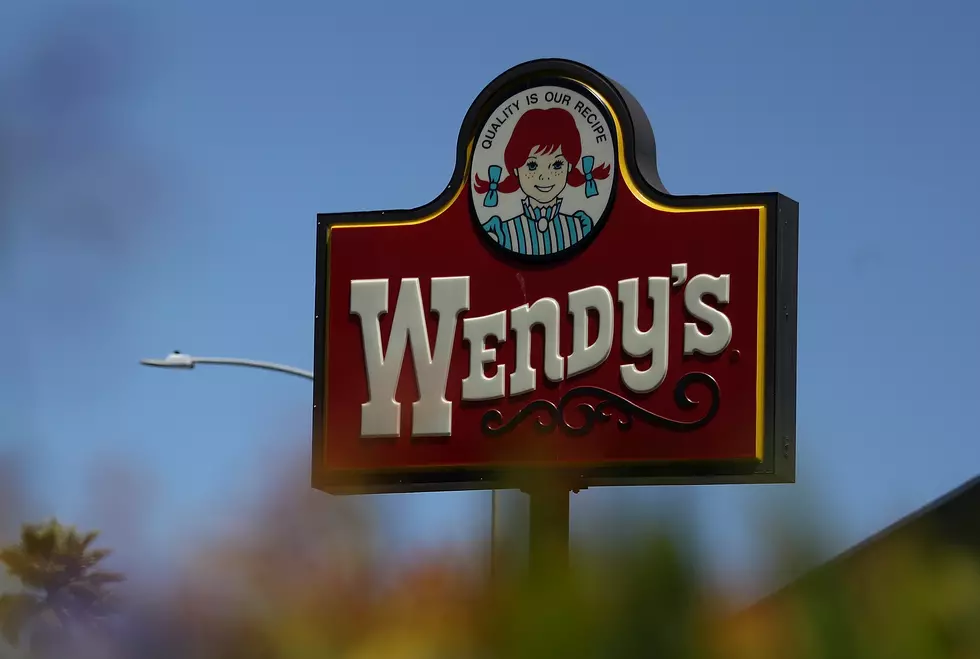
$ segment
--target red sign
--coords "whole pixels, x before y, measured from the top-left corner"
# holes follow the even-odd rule
[[[319,216],[313,485],[332,492],[492,488],[507,472],[560,471],[581,485],[793,481],[795,472],[796,282],[797,203],[777,193],[686,197],[668,195],[657,176],[652,131],[637,103],[624,89],[581,64],[544,59],[516,67],[487,86],[464,119],[452,183],[436,201],[418,210]]]

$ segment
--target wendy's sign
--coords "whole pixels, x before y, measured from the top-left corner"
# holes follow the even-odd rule
[[[318,215],[313,485],[333,493],[493,488],[512,484],[513,474],[560,473],[577,487],[605,484],[791,482],[795,476],[797,203],[777,193],[673,197],[665,191],[657,172],[653,132],[639,104],[624,88],[582,65],[562,60],[539,60],[520,65],[497,78],[480,94],[462,122],[452,182],[435,201],[417,210]]]

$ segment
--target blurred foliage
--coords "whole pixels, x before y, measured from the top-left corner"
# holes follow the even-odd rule
[[[407,563],[396,563],[397,550],[386,542],[364,498],[332,497],[313,491],[290,470],[277,486],[242,508],[241,523],[214,537],[194,536],[195,557],[164,585],[129,594],[110,646],[80,647],[56,655],[47,648],[47,657],[118,659],[301,659],[324,657],[359,659],[460,659],[554,657],[569,659],[668,657],[672,659],[878,658],[980,658],[980,560],[975,552],[904,534],[818,569],[752,607],[740,607],[699,569],[697,540],[660,520],[657,534],[638,535],[589,552],[573,551],[572,568],[533,578],[519,570],[505,570],[491,583],[486,564],[475,565],[466,549],[412,556]],[[76,534],[57,526],[26,527],[20,542],[0,555],[40,602],[47,583],[109,582],[94,571],[103,554],[89,549],[94,536]],[[782,532],[774,554],[791,566],[799,565],[800,545],[814,541],[811,528],[805,533]]]
[[[118,657],[301,659],[316,657],[379,659],[526,657],[599,658],[668,657],[672,659],[863,658],[980,658],[980,563],[974,555],[920,538],[885,544],[833,569],[817,570],[789,588],[748,609],[738,610],[698,572],[693,547],[666,531],[588,555],[576,554],[572,570],[537,579],[511,572],[490,583],[485,571],[475,570],[464,555],[421,555],[388,578],[377,567],[391,558],[391,548],[372,544],[377,541],[352,500],[311,493],[313,497],[269,503],[257,520],[257,533],[229,536],[216,542],[174,583],[172,593],[131,616],[117,648]],[[318,500],[317,513],[305,506]]]
[[[111,554],[109,550],[92,548],[98,532],[80,533],[72,527],[64,527],[55,520],[39,525],[25,525],[22,529],[19,543],[0,549],[0,563],[21,586],[21,591],[0,595],[0,633],[7,642],[16,647],[26,637],[33,653],[46,657],[57,644],[68,642],[76,632],[91,633],[104,631],[115,610],[109,586],[124,580],[121,574],[99,570],[99,564]]]

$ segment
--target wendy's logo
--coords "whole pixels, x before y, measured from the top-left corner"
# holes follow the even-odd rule
[[[504,100],[489,115],[475,139],[471,171],[472,207],[481,230],[495,247],[529,260],[552,259],[583,247],[596,234],[610,209],[615,178],[616,140],[611,123],[595,98],[584,91],[549,84],[524,90]]]

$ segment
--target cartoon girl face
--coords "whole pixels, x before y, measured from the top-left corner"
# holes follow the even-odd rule
[[[504,101],[488,118],[479,136],[479,149],[473,150],[471,210],[494,248],[533,259],[552,257],[584,244],[602,222],[612,203],[612,183],[601,184],[614,175],[615,149],[608,124],[595,108],[595,101],[574,90],[558,90],[544,85],[519,94]],[[575,114],[572,109],[591,108],[591,113]]]
[[[560,146],[549,153],[549,149],[538,146],[531,151],[523,165],[517,168],[517,174],[521,189],[527,197],[543,205],[551,204],[565,189],[571,168],[569,161],[563,154]]]
[[[596,181],[609,177],[610,167],[604,164],[594,167],[593,156],[583,156],[581,136],[572,114],[561,108],[529,109],[518,121],[504,151],[504,167],[495,164],[489,168],[490,179],[484,180],[477,174],[473,183],[477,194],[486,195],[483,206],[496,207],[498,194],[507,194],[521,190],[528,199],[542,206],[553,204],[569,184],[573,187],[586,186],[585,196],[589,198],[598,194]]]

